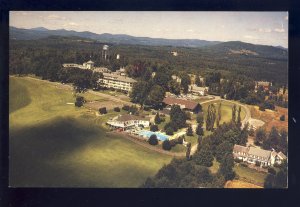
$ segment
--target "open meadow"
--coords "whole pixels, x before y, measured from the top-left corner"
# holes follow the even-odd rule
[[[137,187],[143,183],[147,177],[155,175],[160,168],[171,161],[172,157],[165,155],[158,154],[122,138],[106,133],[106,129],[101,126],[109,115],[96,117],[94,111],[90,111],[85,108],[77,108],[72,105],[66,104],[74,102],[74,98],[70,90],[58,89],[52,84],[22,77],[10,77],[9,94],[10,113],[9,116],[9,131],[10,135],[9,140],[10,149],[9,172],[9,185],[15,187]],[[100,98],[90,96],[89,99],[100,100]]]

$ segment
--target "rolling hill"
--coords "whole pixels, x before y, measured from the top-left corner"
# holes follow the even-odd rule
[[[45,28],[41,27],[34,28],[30,29],[22,29],[14,27],[10,27],[9,30],[10,34],[10,38],[16,40],[32,40],[45,38],[51,36],[72,36],[91,39],[103,42],[114,44],[122,44],[137,45],[160,46],[166,46],[189,47],[199,47],[211,45],[214,45],[221,42],[215,41],[210,41],[194,39],[170,39],[158,38],[140,37],[136,37],[128,35],[122,34],[110,34],[108,33],[98,34],[86,31],[82,32],[77,32],[77,31],[61,29],[57,30],[49,30]]]

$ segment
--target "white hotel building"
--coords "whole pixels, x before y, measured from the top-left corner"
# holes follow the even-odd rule
[[[94,67],[94,62],[90,60],[90,61],[83,63],[83,65],[76,64],[72,63],[69,63],[63,64],[64,69],[65,68],[75,67],[76,68],[92,70],[94,72],[100,72],[103,74],[103,78],[99,79],[99,84],[100,82],[103,87],[110,89],[120,90],[127,93],[131,91],[134,83],[137,82],[137,81],[129,77],[126,77],[126,73],[124,68],[121,68],[115,72],[112,72],[108,69],[104,67]]]
[[[103,76],[103,78],[99,79],[99,84],[100,82],[102,86],[106,88],[120,90],[126,92],[130,92],[132,89],[134,83],[137,82],[137,81],[131,78],[125,76],[119,75],[115,73],[105,73],[104,71]]]

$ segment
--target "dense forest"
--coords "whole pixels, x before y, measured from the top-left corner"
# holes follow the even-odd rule
[[[244,75],[255,80],[265,80],[275,82],[281,85],[287,85],[287,51],[282,49],[269,46],[260,46],[239,42],[230,42],[209,46],[197,48],[162,46],[121,45],[115,45],[109,44],[109,61],[105,61],[101,58],[101,54],[103,43],[93,40],[75,37],[66,37],[52,36],[44,39],[34,40],[10,40],[10,73],[33,73],[44,77],[49,80],[52,73],[55,74],[60,68],[62,63],[76,63],[81,64],[90,59],[94,61],[96,66],[105,66],[114,71],[121,66],[127,66],[139,64],[146,66],[159,66],[163,65],[167,68],[173,71],[184,71],[197,74],[204,76],[213,71],[219,71],[225,79],[233,74]],[[173,56],[170,51],[176,51],[179,56]],[[120,59],[116,60],[116,54],[120,54]]]

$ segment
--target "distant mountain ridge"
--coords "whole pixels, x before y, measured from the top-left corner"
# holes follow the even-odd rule
[[[11,39],[22,40],[30,40],[46,38],[50,36],[75,36],[83,38],[87,38],[103,42],[114,44],[126,44],[133,45],[131,44],[139,45],[162,46],[166,46],[189,47],[201,47],[205,46],[214,45],[220,43],[219,41],[210,41],[194,39],[170,39],[158,38],[140,37],[136,37],[128,35],[122,34],[110,34],[108,33],[98,34],[87,31],[81,32],[70,30],[61,29],[57,30],[49,30],[45,28],[41,27],[34,28],[30,29],[22,29],[14,27],[10,27],[9,30]]]

